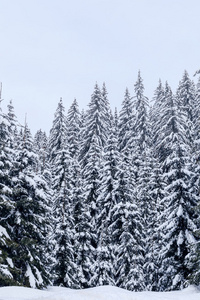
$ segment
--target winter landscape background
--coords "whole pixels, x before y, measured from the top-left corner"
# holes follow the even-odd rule
[[[0,0],[1,15],[0,20],[1,45],[0,50],[0,107],[0,299],[14,300],[31,299],[120,299],[195,299],[199,298],[200,264],[200,107],[199,34],[200,20],[199,16],[200,4],[199,0],[83,0],[42,0]]]
[[[20,285],[37,288],[43,288],[51,284],[76,289],[95,287],[101,285],[112,285],[132,291],[168,291],[182,289],[192,284],[199,285],[200,276],[199,245],[199,172],[200,80],[196,86],[185,71],[174,95],[168,83],[163,86],[160,81],[155,91],[153,107],[149,107],[149,102],[144,92],[143,80],[139,71],[133,95],[126,89],[120,112],[111,112],[105,83],[101,89],[96,83],[87,111],[79,113],[78,103],[75,99],[66,114],[61,97],[56,111],[49,136],[40,130],[32,137],[27,122],[23,127],[18,123],[11,101],[8,105],[8,112],[1,111],[0,127],[1,137],[1,177],[0,212],[1,224],[0,247],[0,282],[1,286]]]

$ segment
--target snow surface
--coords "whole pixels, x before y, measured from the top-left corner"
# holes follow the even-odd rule
[[[181,291],[169,292],[132,292],[119,288],[111,286],[101,286],[93,288],[81,290],[74,290],[66,288],[60,287],[50,287],[46,290],[40,290],[28,288],[20,287],[4,287],[0,288],[0,300],[64,300],[189,300],[200,300],[200,290],[199,290],[193,286],[191,286]]]

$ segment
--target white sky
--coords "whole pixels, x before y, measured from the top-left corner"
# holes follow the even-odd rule
[[[128,87],[131,94],[134,95],[134,86],[139,68],[144,82],[145,94],[151,99],[160,77],[164,84],[167,79],[174,92],[185,68],[192,78],[195,71],[200,68],[200,0],[0,0],[0,80],[3,84],[3,110],[12,98],[16,114],[20,122],[24,122],[25,113],[27,113],[28,123],[33,134],[40,128],[48,133],[51,126],[59,98],[62,97],[67,112],[75,96],[81,109],[87,108],[96,80],[100,87],[105,80],[111,106],[120,108],[124,95],[125,88]]]

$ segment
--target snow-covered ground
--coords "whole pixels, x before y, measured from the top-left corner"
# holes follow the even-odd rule
[[[116,287],[108,286],[103,286],[99,287],[82,290],[73,290],[65,288],[57,287],[50,287],[46,290],[38,290],[29,288],[19,287],[4,287],[0,288],[0,300],[58,300],[200,300],[200,290],[192,286],[188,287],[188,288],[181,291],[171,292],[132,292],[121,289]]]

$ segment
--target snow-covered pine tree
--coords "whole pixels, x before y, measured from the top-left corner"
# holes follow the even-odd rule
[[[159,80],[159,84],[154,93],[153,101],[154,101],[152,109],[151,108],[150,118],[152,133],[152,142],[154,149],[154,156],[158,157],[158,161],[160,161],[163,154],[162,151],[162,147],[161,149],[157,146],[160,145],[160,139],[162,139],[161,131],[162,115],[163,106],[164,100],[164,89],[161,80]]]
[[[83,136],[82,139],[82,143],[80,151],[79,160],[80,160],[83,167],[83,168],[87,165],[88,155],[88,154],[93,136],[96,136],[98,144],[101,149],[103,149],[106,144],[107,137],[106,126],[106,118],[104,106],[104,102],[102,98],[101,92],[98,85],[96,84],[94,88],[94,91],[91,97],[91,101],[90,101],[88,110],[85,114],[84,128],[82,132]]]
[[[109,135],[107,143],[104,150],[105,151],[104,156],[102,172],[100,177],[99,194],[97,201],[98,211],[97,221],[98,235],[97,259],[98,277],[97,285],[115,285],[115,278],[114,270],[113,266],[115,261],[114,253],[114,249],[112,241],[112,229],[110,228],[111,224],[111,210],[113,213],[113,208],[117,202],[116,198],[118,182],[119,169],[119,158],[117,134],[115,127],[114,120],[111,120],[112,127],[109,130]]]
[[[90,148],[88,152],[88,157],[87,164],[83,171],[83,177],[84,191],[83,189],[85,206],[89,215],[90,233],[89,231],[90,236],[89,255],[89,259],[88,274],[87,273],[88,281],[88,286],[96,286],[97,284],[98,277],[97,254],[98,236],[97,231],[98,233],[97,223],[98,213],[99,213],[97,205],[97,200],[99,195],[100,175],[101,169],[101,165],[102,161],[101,160],[102,150],[98,143],[98,138],[94,134],[91,141]]]
[[[93,247],[91,251],[91,242],[92,238],[91,233],[93,229],[90,221],[91,221],[90,215],[88,214],[89,208],[85,202],[83,190],[83,183],[81,170],[79,162],[75,158],[72,163],[72,194],[74,211],[73,211],[75,231],[73,248],[75,269],[75,275],[76,281],[74,284],[74,288],[85,288],[89,287],[89,280],[91,276],[91,265],[90,258],[91,254],[90,253],[93,249]]]
[[[150,147],[150,136],[151,136],[150,132],[151,132],[149,120],[148,111],[147,111],[149,106],[148,102],[148,98],[144,95],[144,88],[143,81],[141,77],[140,72],[138,72],[138,77],[136,82],[134,86],[135,89],[134,106],[136,114],[135,122],[134,126],[135,134],[136,134],[135,141],[136,145],[134,146],[139,148],[140,153],[141,153]]]
[[[73,202],[71,188],[72,190],[71,182],[71,178],[72,173],[71,168],[71,159],[68,150],[65,145],[61,145],[60,151],[57,151],[54,161],[55,166],[53,174],[54,174],[53,180],[54,200],[54,215],[55,221],[54,236],[53,240],[55,241],[55,252],[54,256],[55,262],[53,266],[54,276],[54,284],[73,288],[74,284],[76,284],[76,277],[74,259],[73,245],[74,235],[75,231],[74,230],[73,207],[72,206]]]
[[[106,86],[104,81],[101,92],[102,98],[102,104],[104,112],[103,116],[104,116],[105,129],[106,139],[108,138],[109,131],[111,128],[112,124],[111,120],[112,116],[110,105],[108,98],[108,94]]]
[[[141,246],[142,232],[142,225],[140,213],[134,195],[135,194],[131,185],[129,175],[126,168],[123,163],[119,163],[119,172],[117,178],[117,183],[115,189],[115,193],[116,203],[111,210],[110,214],[111,216],[111,223],[109,229],[111,236],[111,246],[113,243],[114,264],[113,262],[114,275],[114,279],[117,286],[128,289],[129,290],[140,291],[145,288],[144,284],[143,263],[144,265],[143,246]]]
[[[53,224],[54,226],[53,220],[52,205],[53,207],[52,198],[53,192],[51,186],[51,171],[48,158],[49,158],[48,143],[48,139],[45,132],[44,133],[41,129],[36,132],[36,133],[34,137],[33,145],[33,149],[35,153],[36,153],[38,157],[37,162],[36,173],[39,177],[41,179],[42,185],[41,187],[45,190],[46,204],[46,212],[45,216],[47,225],[47,231],[45,234],[46,241],[44,251],[46,253],[47,263],[47,271],[49,272],[51,271],[52,259],[52,247],[53,247],[51,238],[53,230]]]
[[[43,172],[45,168],[45,165],[47,161],[48,155],[47,148],[48,140],[45,132],[43,132],[40,128],[36,133],[34,137],[34,149],[37,154],[39,158],[39,164],[37,168],[38,170],[38,172]]]
[[[195,152],[195,158],[196,162],[199,162],[200,160],[199,154],[200,148],[200,111],[200,77],[199,77],[196,88],[195,95],[194,107],[193,114],[193,129],[194,139],[193,144]]]
[[[119,148],[120,154],[121,152],[123,156],[127,156],[130,154],[126,152],[129,146],[133,147],[132,143],[133,133],[134,135],[133,128],[134,121],[133,108],[133,104],[132,99],[128,90],[128,88],[126,88],[124,99],[122,103],[122,109],[120,110],[118,123],[119,137]]]
[[[135,136],[134,141],[133,162],[133,166],[135,174],[136,186],[137,204],[139,207],[141,216],[143,231],[143,235],[141,239],[140,244],[144,249],[145,257],[144,274],[145,272],[145,284],[148,285],[148,289],[152,289],[149,285],[149,277],[153,275],[152,272],[150,275],[147,271],[152,263],[152,259],[150,254],[151,250],[150,248],[152,241],[152,237],[154,233],[155,220],[156,216],[154,212],[155,206],[154,200],[151,196],[151,191],[152,187],[151,176],[153,172],[152,155],[152,151],[151,149],[152,145],[151,124],[149,119],[148,108],[149,108],[148,99],[144,94],[144,88],[143,81],[139,71],[137,80],[134,86],[135,90],[134,104],[136,116],[135,121],[134,128]],[[154,272],[153,268],[151,271]]]
[[[74,234],[73,204],[71,179],[72,173],[71,167],[72,163],[72,159],[70,156],[67,141],[67,124],[65,114],[65,110],[61,98],[58,105],[54,118],[52,127],[50,131],[49,147],[50,157],[50,162],[52,173],[53,204],[54,226],[54,232],[51,238],[52,244],[54,244],[53,257],[54,262],[52,268],[54,280],[53,279],[54,284],[68,287],[72,287],[76,284],[74,258],[73,248]]]
[[[12,166],[13,160],[13,153],[10,147],[12,142],[12,136],[9,130],[10,124],[8,117],[3,113],[0,106],[0,286],[11,285],[15,285],[18,283],[14,277],[15,271],[17,274],[17,270],[14,267],[11,254],[12,250],[15,246],[14,242],[10,236],[10,233],[12,229],[11,224],[11,220],[13,212],[15,206],[13,200],[12,185],[12,181],[10,175],[10,170]]]
[[[52,128],[51,127],[49,138],[49,162],[53,164],[56,157],[57,151],[60,151],[61,147],[62,144],[63,146],[66,142],[67,134],[67,119],[65,115],[65,107],[64,109],[62,98],[60,98],[54,117]]]
[[[8,105],[7,104],[8,111],[7,116],[9,123],[9,128],[8,128],[11,135],[10,142],[10,148],[13,149],[13,155],[15,156],[16,153],[14,152],[17,150],[18,142],[18,128],[17,128],[19,124],[18,123],[17,118],[14,111],[14,107],[11,99]]]
[[[163,177],[161,165],[162,158],[164,154],[161,147],[159,147],[161,138],[163,138],[162,133],[162,128],[160,125],[162,122],[162,114],[164,102],[165,93],[162,84],[161,80],[159,80],[159,84],[155,91],[153,99],[154,102],[149,115],[151,127],[151,136],[152,142],[150,156],[150,162],[151,170],[150,174],[149,183],[150,187],[149,194],[151,198],[151,206],[149,218],[149,228],[147,228],[147,236],[149,236],[148,247],[149,249],[146,255],[145,271],[146,277],[146,289],[154,291],[159,290],[158,283],[159,274],[160,266],[160,258],[159,254],[162,243],[160,228],[163,220],[161,220],[160,216],[163,211],[162,200],[164,196],[164,192],[165,182],[163,182]]]
[[[189,78],[189,74],[185,69],[182,79],[179,83],[179,84],[176,95],[177,98],[178,108],[182,113],[185,117],[186,136],[191,149],[192,151],[193,137],[193,122],[194,116],[195,110],[194,112],[195,100],[195,87],[194,82]]]
[[[193,157],[193,167],[194,175],[191,179],[191,183],[192,189],[195,193],[197,198],[196,203],[197,201],[197,205],[195,210],[197,215],[196,218],[195,222],[197,226],[197,229],[195,229],[194,233],[197,241],[193,246],[191,250],[193,254],[191,258],[191,261],[193,269],[191,274],[190,277],[190,282],[193,284],[199,285],[200,281],[200,245],[199,241],[200,237],[200,219],[199,215],[200,209],[199,195],[200,187],[200,116],[200,78],[199,76],[196,88],[194,105],[193,122]]]
[[[89,272],[87,275],[88,281],[88,286],[95,286],[97,282],[97,267],[95,262],[96,260],[96,250],[98,242],[97,229],[97,214],[98,216],[97,200],[99,193],[99,188],[100,170],[102,165],[103,153],[107,140],[106,124],[108,123],[107,116],[105,112],[105,102],[102,98],[101,92],[97,84],[96,84],[89,104],[89,108],[85,115],[84,127],[82,131],[82,141],[79,158],[82,168],[82,174],[84,190],[84,207],[88,210],[89,218],[89,222],[91,230],[90,235],[90,246],[89,256],[85,265],[89,262],[88,268]]]
[[[160,266],[160,251],[162,244],[161,236],[160,227],[162,221],[160,217],[163,210],[161,203],[164,196],[164,190],[163,192],[165,186],[162,180],[162,171],[159,163],[156,156],[155,158],[153,154],[155,151],[153,147],[152,151],[151,165],[152,169],[149,180],[149,195],[151,199],[151,205],[149,211],[150,215],[148,217],[148,224],[147,233],[148,251],[146,254],[146,260],[144,268],[145,270],[145,281],[146,289],[151,291],[155,291],[159,290],[158,287],[158,282]]]
[[[46,271],[46,266],[47,262],[44,253],[46,246],[47,221],[45,218],[48,205],[46,197],[45,182],[35,173],[37,164],[38,157],[33,151],[33,140],[27,125],[26,123],[25,125],[14,165],[11,171],[12,179],[13,201],[15,205],[12,217],[12,227],[11,236],[16,245],[16,246],[12,253],[12,258],[15,268],[21,272],[16,275],[16,280],[21,284],[31,287],[43,288],[49,283],[49,276]]]
[[[159,286],[160,290],[170,290],[184,288],[188,283],[188,277],[191,272],[191,266],[190,262],[191,252],[191,246],[195,240],[193,234],[195,228],[194,219],[194,208],[196,205],[195,197],[190,191],[190,179],[192,175],[188,146],[186,138],[185,123],[185,119],[178,108],[176,100],[168,84],[166,84],[165,95],[165,101],[164,110],[161,115],[163,127],[163,139],[162,144],[165,151],[165,158],[162,163],[163,175],[163,180],[166,184],[164,191],[164,195],[162,202],[164,209],[161,215],[163,222],[161,226],[162,240],[162,247],[160,255],[162,261],[160,271],[161,275],[159,281]]]
[[[77,158],[79,153],[80,141],[80,132],[81,122],[80,118],[81,118],[77,101],[75,98],[71,106],[68,111],[67,118],[68,125],[67,132],[67,142],[69,147],[69,151],[72,158],[73,157]]]
[[[111,211],[111,223],[110,227],[112,231],[112,242],[114,245],[114,269],[115,281],[118,286],[126,288],[130,290],[144,290],[144,284],[143,263],[144,265],[143,247],[141,242],[142,236],[142,226],[139,206],[136,201],[135,179],[134,172],[132,165],[134,148],[134,137],[133,126],[135,119],[133,113],[133,104],[127,88],[126,90],[124,100],[122,104],[122,109],[119,115],[119,147],[121,156],[118,167],[119,171],[115,192],[116,203]]]

